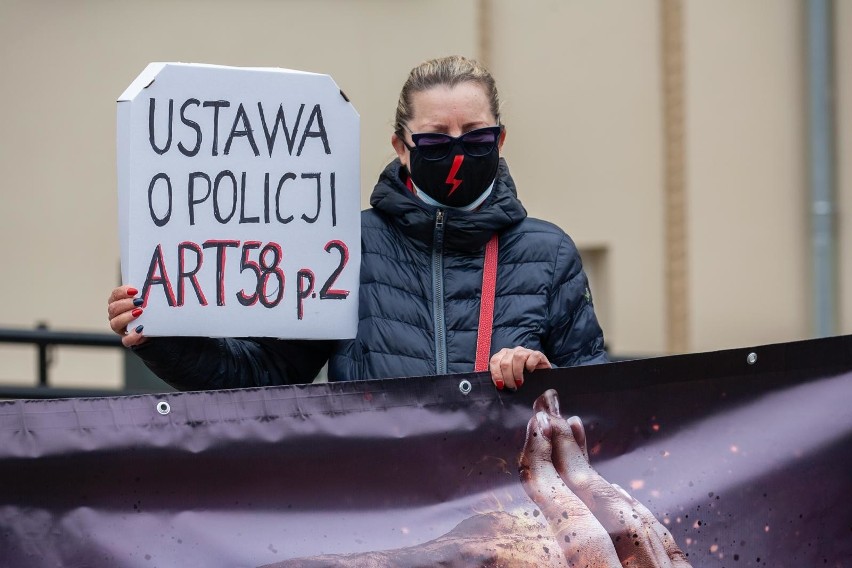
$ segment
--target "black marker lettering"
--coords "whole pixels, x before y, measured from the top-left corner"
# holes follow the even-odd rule
[[[154,122],[155,110],[156,102],[154,98],[149,98],[149,139],[152,149],[158,154],[162,155],[169,150],[172,140],[172,129],[173,111],[174,103],[173,99],[169,99],[168,134],[166,144],[162,149],[157,146],[155,141]]]
[[[237,299],[242,306],[253,306],[257,301],[261,284],[261,270],[258,263],[249,259],[249,252],[260,248],[261,242],[257,241],[247,241],[243,244],[242,251],[242,255],[240,265],[240,275],[246,270],[252,270],[255,274],[255,282],[254,293],[250,295],[245,294],[245,288],[236,294]]]
[[[275,198],[276,212],[276,216],[279,222],[283,224],[289,223],[295,218],[291,215],[285,219],[281,217],[280,208],[280,204],[281,190],[283,185],[286,180],[292,180],[296,179],[296,175],[291,172],[286,172],[280,179],[277,189]]]
[[[156,285],[162,285],[168,306],[174,307],[176,303],[172,287],[166,269],[162,253],[162,247],[158,244],[152,256],[145,282],[142,289],[141,296],[143,299],[144,305],[148,305],[148,298],[151,286]]]
[[[297,157],[301,155],[307,137],[315,138],[318,137],[322,140],[326,154],[331,154],[326,131],[324,127],[320,105],[316,103],[309,117],[307,125],[303,133],[297,153]],[[314,123],[315,118],[319,130],[315,131],[309,130]]]
[[[283,271],[279,266],[283,256],[282,248],[276,243],[271,242],[264,246],[259,253],[259,262],[261,273],[261,279],[257,290],[260,303],[265,307],[272,308],[278,305],[283,297],[285,285],[285,277]],[[267,288],[269,282],[270,276],[274,276],[278,283],[275,299],[270,301]],[[271,263],[267,261],[267,252],[272,252],[273,259]]]
[[[269,187],[269,182],[270,176],[269,172],[266,172],[264,182],[264,223],[268,224],[270,222],[269,209],[269,200],[270,196]]]
[[[302,179],[308,179],[312,178],[316,180],[316,200],[317,206],[315,215],[313,217],[309,217],[303,213],[300,217],[308,223],[312,223],[316,222],[319,216],[321,208],[321,192],[320,173],[304,173],[300,175]]]
[[[253,136],[249,120],[242,103],[240,103],[228,138],[225,145],[224,154],[227,155],[230,153],[230,149],[232,142],[235,137],[247,137],[255,156],[259,156],[259,151]],[[243,128],[237,131],[237,125],[241,120]]]
[[[305,299],[310,296],[313,290],[315,277],[313,272],[309,269],[300,269],[297,273],[297,319],[302,321],[304,313],[303,304]]]
[[[299,109],[294,127],[292,133],[288,130],[282,104],[279,106],[271,134],[268,128],[262,106],[258,101],[258,108],[264,132],[266,139],[269,156],[271,158],[279,124],[280,123],[287,142],[288,154],[292,155],[293,148],[298,130],[299,125],[305,105],[301,104]]]
[[[224,279],[225,272],[226,252],[226,248],[235,248],[239,246],[240,241],[236,240],[207,240],[202,245],[203,249],[215,248],[217,252],[216,269],[216,288],[217,306],[225,306],[225,294],[224,290],[225,286]]]
[[[161,227],[168,223],[172,212],[172,186],[168,175],[164,173],[157,173],[152,179],[149,185],[148,192],[148,199],[149,211],[152,219],[156,226]],[[160,218],[156,215],[153,205],[153,192],[155,184],[160,179],[165,179],[167,185],[168,205],[168,209],[164,217]]]
[[[178,267],[177,298],[177,306],[184,306],[184,279],[189,279],[191,285],[196,295],[199,304],[203,306],[207,306],[207,300],[201,289],[196,275],[202,267],[203,259],[202,249],[195,243],[186,241],[178,244]],[[185,252],[188,250],[194,252],[196,257],[195,266],[192,270],[187,271],[185,265]]]
[[[335,176],[335,172],[330,172],[330,186],[331,204],[332,226],[336,228],[336,199]]]
[[[187,106],[191,105],[200,106],[200,101],[196,99],[192,98],[186,101],[181,107],[180,112],[181,121],[195,131],[196,135],[196,143],[192,150],[187,150],[185,146],[179,141],[178,146],[179,150],[185,155],[190,157],[194,156],[199,152],[202,142],[202,132],[198,123],[187,118],[185,114]]]
[[[202,203],[210,196],[212,185],[210,177],[205,172],[193,172],[189,174],[187,200],[188,198],[188,205],[190,225],[194,225],[195,221],[195,212],[194,214],[195,205]],[[205,195],[200,199],[195,199],[195,179],[200,178],[205,180],[207,185]]]
[[[258,216],[252,217],[245,217],[246,193],[246,179],[247,175],[245,171],[242,172],[240,188],[240,215],[239,222],[240,224],[247,223],[259,223],[260,220]],[[267,172],[266,177],[268,184],[268,174]]]
[[[214,130],[212,146],[212,156],[218,156],[218,133],[219,111],[220,108],[225,108],[231,106],[229,101],[205,101],[203,104],[204,107],[214,107],[214,119],[213,117]]]
[[[319,294],[321,299],[333,299],[337,300],[344,299],[349,295],[350,291],[330,288],[332,287],[348,262],[349,258],[348,247],[342,241],[336,240],[332,240],[327,243],[324,250],[330,254],[332,249],[338,250],[341,258],[338,266],[332,273],[321,289]]]
[[[224,170],[215,177],[213,192],[214,216],[222,225],[228,223],[235,214],[237,205],[237,183],[234,174],[228,170]],[[222,218],[220,210],[218,197],[220,184],[223,178],[228,178],[232,185],[232,208],[227,218]]]

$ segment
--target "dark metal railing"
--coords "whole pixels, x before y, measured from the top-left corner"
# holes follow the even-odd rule
[[[49,330],[46,324],[41,323],[34,329],[20,329],[0,328],[0,344],[28,344],[36,347],[37,369],[37,387],[15,387],[0,385],[0,398],[60,398],[90,396],[114,396],[118,394],[130,394],[125,390],[89,389],[72,389],[51,387],[49,381],[49,372],[52,361],[52,350],[59,346],[77,346],[116,349],[122,347],[121,338],[114,334],[60,331]]]
[[[40,324],[35,330],[17,329],[8,329],[0,328],[0,343],[11,343],[36,345],[37,352],[38,386],[43,387],[48,387],[48,374],[51,361],[50,352],[51,346],[69,346],[106,347],[111,348],[122,347],[121,338],[114,334],[97,333],[50,331],[45,324]]]
[[[61,346],[77,346],[114,349],[118,348],[123,349],[121,338],[114,334],[106,333],[59,331],[50,330],[45,323],[39,323],[35,329],[18,329],[0,328],[0,343],[27,344],[35,346],[37,350],[37,365],[38,381],[36,387],[16,387],[0,385],[0,399],[40,398],[64,398],[127,395],[154,391],[149,388],[150,383],[140,388],[127,389],[128,384],[126,380],[124,389],[76,389],[52,387],[49,382],[49,372],[52,361],[52,349]],[[643,356],[610,355],[610,360],[614,362],[647,357]],[[172,390],[164,384],[156,384],[155,391]],[[129,386],[141,387],[139,383]]]

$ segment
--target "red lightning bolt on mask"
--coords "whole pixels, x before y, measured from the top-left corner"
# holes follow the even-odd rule
[[[464,160],[464,154],[459,154],[455,156],[449,173],[446,179],[445,183],[453,185],[447,195],[449,197],[456,191],[463,181],[463,180],[454,179]]]

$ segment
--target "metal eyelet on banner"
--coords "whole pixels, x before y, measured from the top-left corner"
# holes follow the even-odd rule
[[[472,389],[472,384],[467,380],[462,380],[459,384],[459,389],[462,394],[466,395],[470,393]]]
[[[750,366],[751,365],[755,364],[757,361],[757,354],[754,352],[752,352],[748,354],[747,358],[747,362]]]
[[[169,403],[164,401],[161,401],[156,404],[156,409],[159,414],[164,415],[169,414],[171,409]]]

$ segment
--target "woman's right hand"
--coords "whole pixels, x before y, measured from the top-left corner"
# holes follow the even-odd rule
[[[122,342],[125,347],[130,347],[144,343],[147,339],[142,333],[144,327],[140,325],[128,330],[132,322],[142,314],[142,298],[134,298],[138,293],[137,289],[131,286],[121,286],[114,289],[110,295],[108,302],[108,316],[111,328],[114,332],[122,337]]]

